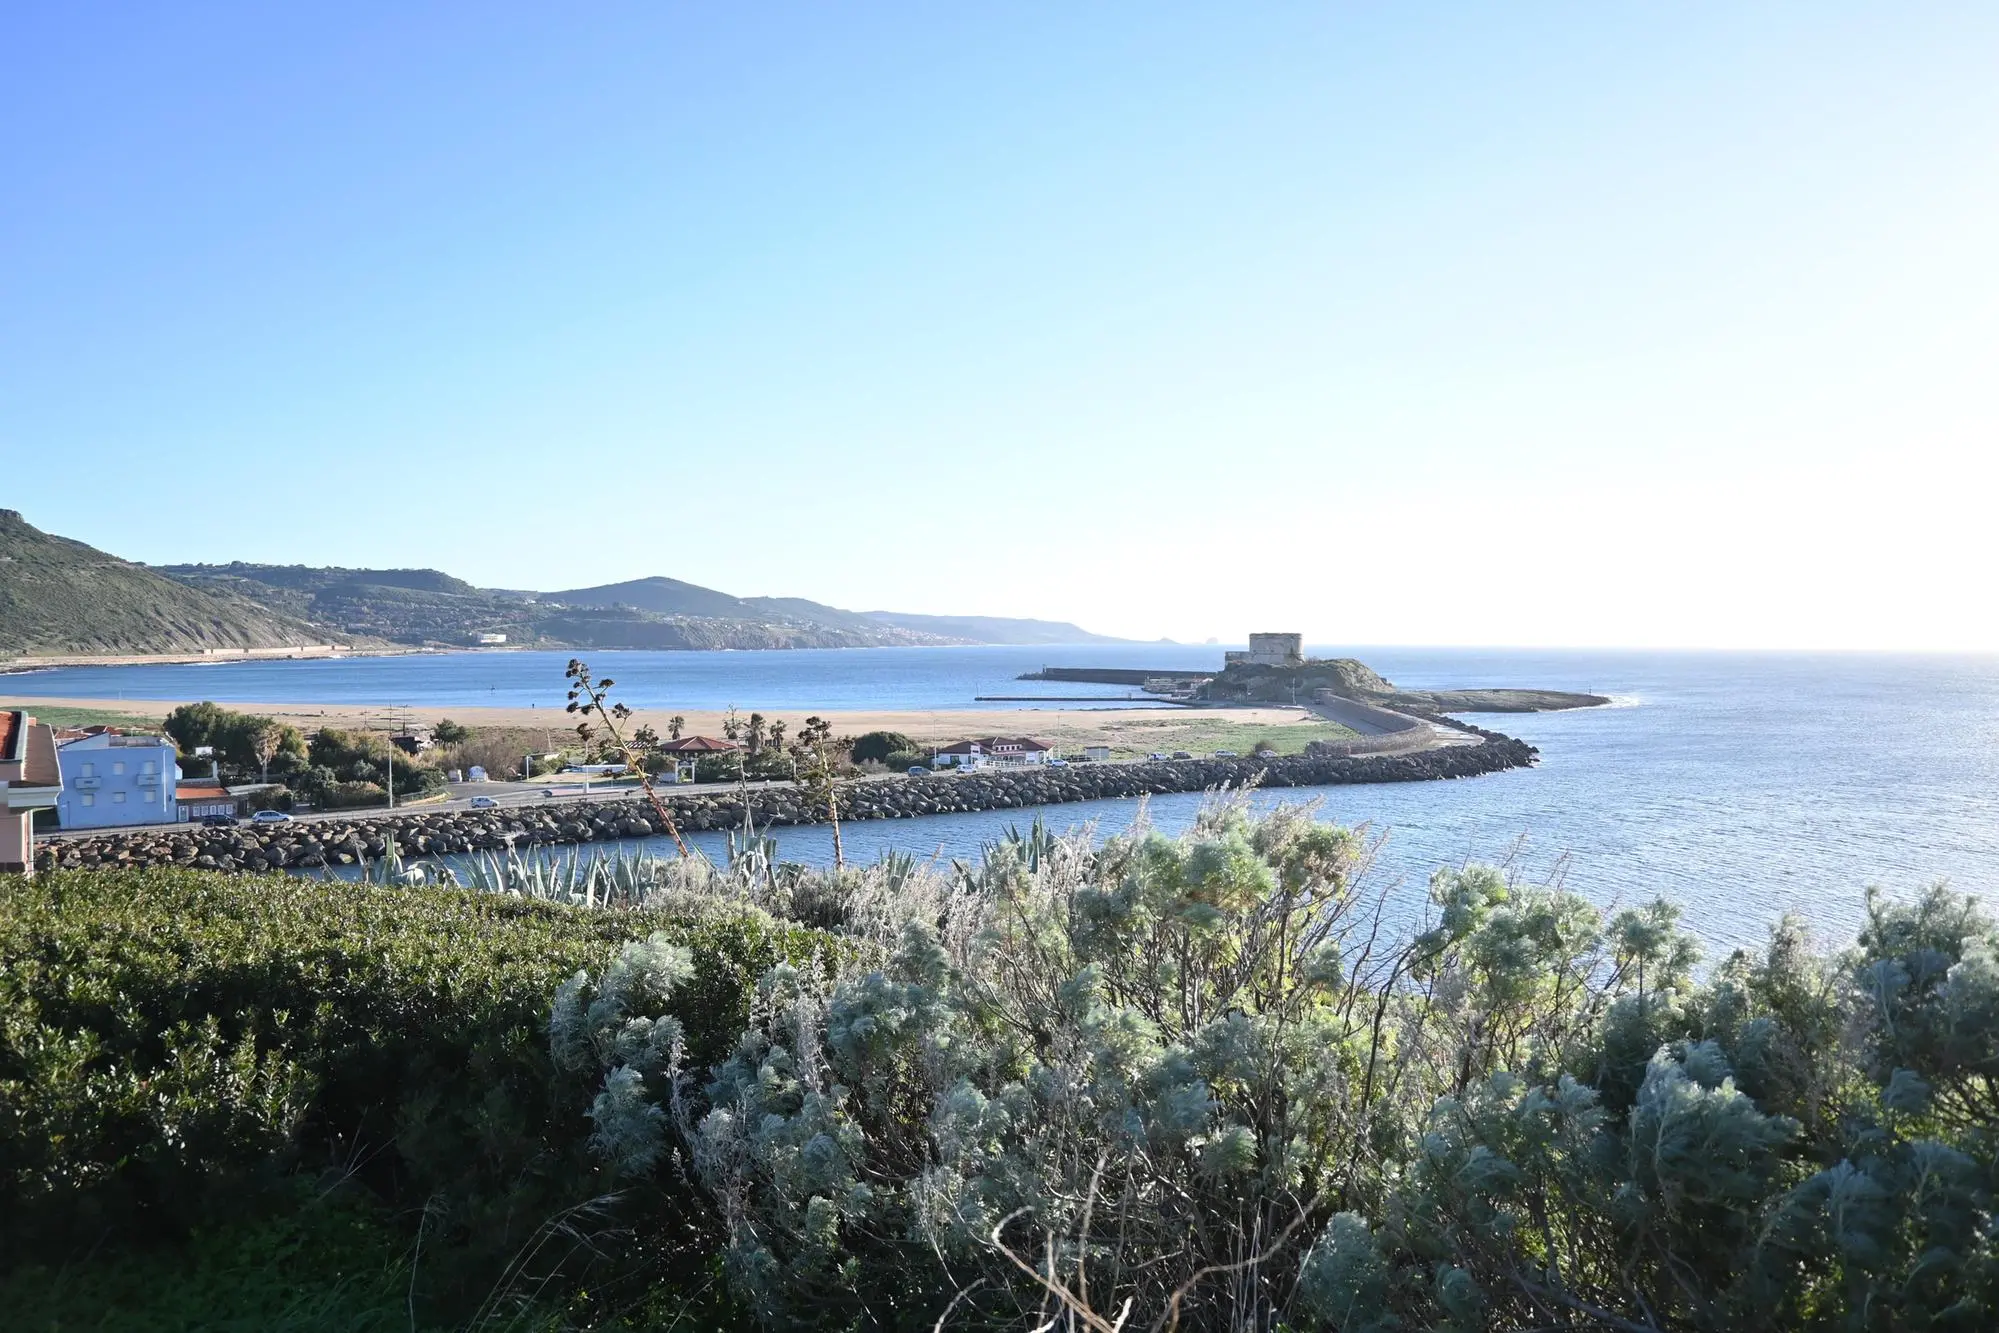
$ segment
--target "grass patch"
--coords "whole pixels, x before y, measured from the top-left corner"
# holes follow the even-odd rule
[[[1357,733],[1333,722],[1313,719],[1284,724],[1242,722],[1210,717],[1186,717],[1170,713],[1135,717],[1105,726],[1100,743],[1109,743],[1114,759],[1137,758],[1150,753],[1184,751],[1203,758],[1217,750],[1231,750],[1246,756],[1260,743],[1268,743],[1281,754],[1301,753],[1310,741],[1350,739]],[[1065,743],[1059,747],[1066,751],[1071,747]]]
[[[94,725],[106,725],[155,734],[161,731],[161,719],[99,707],[38,706],[32,699],[0,703],[0,710],[24,709],[32,713],[38,722],[59,727],[80,727]]]
[[[295,1207],[269,1216],[200,1228],[183,1243],[136,1249],[116,1247],[85,1260],[54,1266],[32,1264],[0,1278],[0,1306],[8,1311],[8,1326],[29,1333],[70,1333],[74,1330],[130,1330],[134,1333],[336,1333],[434,1329],[444,1326],[411,1319],[409,1294],[413,1245],[375,1206],[352,1191],[326,1197],[301,1187]]]

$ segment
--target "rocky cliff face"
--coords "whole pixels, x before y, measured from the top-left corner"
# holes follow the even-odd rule
[[[40,868],[169,865],[249,871],[349,865],[384,855],[391,839],[405,857],[596,842],[656,835],[654,812],[640,797],[478,811],[442,811],[228,829],[177,826],[45,843],[37,860]],[[1401,755],[1321,756],[1107,765],[857,781],[840,788],[843,820],[904,818],[1243,786],[1296,787],[1468,777],[1530,765],[1536,749],[1512,738],[1468,728],[1481,742]],[[745,797],[734,793],[664,797],[681,828],[694,831],[739,827],[745,818]],[[825,810],[804,803],[795,788],[767,787],[747,791],[748,814],[761,826],[821,822]]]

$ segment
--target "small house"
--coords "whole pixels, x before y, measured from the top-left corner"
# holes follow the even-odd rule
[[[241,797],[211,779],[178,783],[176,798],[179,822],[192,822],[215,816],[223,816],[233,819],[240,817]]]

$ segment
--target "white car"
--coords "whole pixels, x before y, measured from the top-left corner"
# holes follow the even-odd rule
[[[473,798],[470,803],[471,807],[479,809],[494,808],[499,804],[493,797],[481,795]]]
[[[251,823],[269,825],[293,822],[293,816],[282,811],[266,809],[255,812],[249,818]]]

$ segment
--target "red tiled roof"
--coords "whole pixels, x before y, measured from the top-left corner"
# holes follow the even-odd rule
[[[15,759],[14,748],[17,735],[23,733],[27,720],[27,714],[19,711],[0,711],[0,763]]]
[[[1038,752],[1052,749],[1050,745],[1028,737],[982,737],[960,742],[941,749],[939,754],[971,754],[974,744],[984,753]]]
[[[212,783],[183,783],[176,786],[176,799],[180,801],[219,799],[227,799],[230,795],[226,788]]]
[[[661,753],[710,753],[732,751],[741,748],[737,743],[703,736],[690,736],[675,740],[666,741],[657,747]]]

